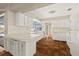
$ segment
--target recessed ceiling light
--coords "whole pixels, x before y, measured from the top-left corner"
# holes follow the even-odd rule
[[[55,13],[57,11],[49,11],[49,13]]]
[[[66,9],[69,11],[70,11],[73,9],[71,8]]]

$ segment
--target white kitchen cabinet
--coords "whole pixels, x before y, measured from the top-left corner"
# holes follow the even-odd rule
[[[74,56],[79,56],[79,44],[78,46],[79,40],[78,43],[74,42],[67,42],[68,46],[69,46],[71,55]]]
[[[20,13],[16,13],[15,22],[16,20],[16,25],[19,26],[24,26],[24,14]]]
[[[33,34],[28,35],[25,33],[11,33],[13,34],[9,34],[5,36],[4,44],[4,48],[10,52],[15,56],[33,56],[36,52],[36,43],[43,37],[43,33]]]
[[[16,26],[27,26],[28,21],[26,21],[30,18],[28,17],[24,14],[19,12],[15,13],[16,15],[15,19],[16,21]]]
[[[25,47],[23,46],[27,46],[25,44],[25,42],[23,42],[13,39],[6,39],[5,41],[5,46],[4,47],[14,55],[18,56],[19,55],[20,56],[21,54],[21,56],[26,54],[24,52],[25,50],[24,51]],[[8,43],[7,45],[6,43],[7,41]]]
[[[21,35],[21,34],[20,35],[18,34],[18,35],[12,34],[12,35],[9,35],[9,37],[7,36],[5,40],[4,47],[5,49],[7,49],[8,51],[11,52],[14,56],[33,56],[36,53],[36,41],[32,39],[27,39],[28,37],[26,37],[26,34],[24,34],[24,35],[23,34]],[[15,37],[15,36],[17,36]],[[23,36],[22,35],[23,35]]]

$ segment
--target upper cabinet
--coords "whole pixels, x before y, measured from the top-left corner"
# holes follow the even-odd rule
[[[74,30],[79,30],[79,12],[77,11],[75,12],[73,14],[72,13],[70,17],[71,25],[71,29]]]
[[[29,18],[29,16],[28,18],[25,14],[18,12],[14,14],[16,14],[16,18],[15,16],[16,20],[16,26],[27,26]]]

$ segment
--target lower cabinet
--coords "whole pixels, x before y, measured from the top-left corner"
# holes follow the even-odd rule
[[[70,32],[66,32],[62,31],[64,32],[54,31],[52,36],[54,40],[65,41],[70,41]]]
[[[36,50],[36,42],[30,40],[26,41],[28,40],[24,41],[18,40],[8,38],[5,40],[4,47],[15,56],[31,56],[35,54]]]
[[[74,56],[79,56],[79,47],[78,43],[72,42],[67,42],[68,46],[69,46],[71,55]]]

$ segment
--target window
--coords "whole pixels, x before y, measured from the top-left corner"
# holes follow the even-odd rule
[[[32,25],[32,29],[34,32],[38,32],[42,31],[42,25],[40,21],[36,19],[33,19]]]

